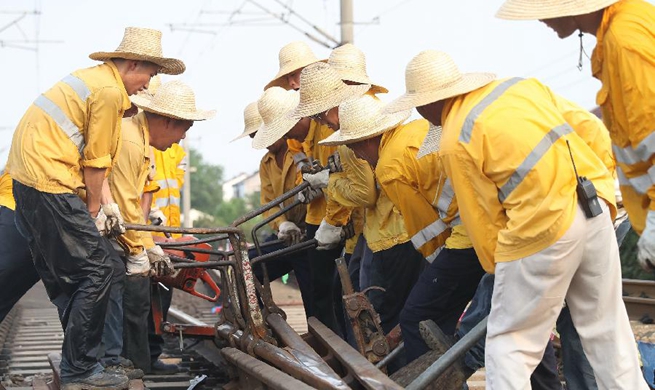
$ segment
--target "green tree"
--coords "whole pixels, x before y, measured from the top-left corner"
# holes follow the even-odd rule
[[[216,208],[222,201],[222,188],[221,184],[223,180],[223,169],[220,165],[215,165],[205,162],[201,154],[196,149],[190,149],[190,165],[192,170],[191,179],[191,207],[210,215],[214,215]]]

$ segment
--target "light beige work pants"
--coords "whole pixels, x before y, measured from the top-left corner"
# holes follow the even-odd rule
[[[497,263],[494,289],[486,339],[486,389],[493,390],[530,389],[530,375],[541,360],[548,340],[566,298],[574,324],[580,336],[584,351],[593,369],[600,389],[649,390],[640,370],[636,346],[622,298],[621,272],[619,254],[609,210],[603,202],[604,213],[588,220],[579,206],[574,220],[568,231],[553,245],[535,254],[516,261]]]

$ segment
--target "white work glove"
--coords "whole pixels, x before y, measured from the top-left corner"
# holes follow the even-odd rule
[[[125,233],[126,229],[124,220],[116,203],[109,203],[101,206],[101,210],[106,217],[105,226],[106,224],[105,235],[112,237],[116,237],[121,235]]]
[[[150,276],[150,263],[148,255],[145,250],[139,254],[135,255],[131,255],[127,257],[127,266],[126,264],[127,271],[127,275],[134,276]]]
[[[329,177],[329,169],[324,169],[315,174],[305,173],[302,176],[304,180],[308,182],[313,189],[320,189],[328,187]]]
[[[150,222],[154,225],[164,226],[168,226],[167,225],[168,220],[162,211],[158,208],[154,208],[150,210],[149,217]]]
[[[95,216],[94,221],[95,225],[99,232],[101,236],[105,236],[107,232],[107,217],[104,213],[104,212],[101,206],[98,212],[96,218]]]
[[[314,189],[310,186],[298,193],[297,197],[302,203],[307,204],[311,203],[314,199],[324,196],[322,189]]]
[[[323,219],[321,223],[315,234],[315,239],[318,241],[317,250],[329,250],[335,248],[340,244],[342,236],[342,227],[337,227],[332,225],[328,223]]]
[[[644,270],[651,271],[655,270],[655,211],[649,211],[646,222],[646,226],[639,239],[637,245],[638,249],[637,256],[640,265]]]
[[[175,270],[173,265],[168,255],[166,255],[162,248],[158,245],[154,245],[156,246],[146,250],[147,254],[150,264],[151,270],[150,275],[160,277],[172,274]]]
[[[285,221],[280,224],[278,233],[277,235],[278,239],[283,240],[286,246],[294,245],[302,241],[303,237],[302,233],[299,227],[294,223],[289,221]]]

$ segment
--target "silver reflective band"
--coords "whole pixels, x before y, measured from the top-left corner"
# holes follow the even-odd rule
[[[442,246],[438,248],[430,255],[425,258],[429,263],[431,263],[433,262],[444,247],[445,246]]]
[[[162,180],[158,180],[157,182],[160,188],[161,189],[165,189],[169,188],[176,189],[178,188],[178,181],[175,179],[164,179]]]
[[[550,130],[528,155],[525,159],[517,168],[506,183],[500,188],[498,197],[501,203],[510,195],[512,191],[516,188],[556,141],[563,136],[573,131],[573,129],[566,123],[565,123]]]
[[[622,148],[614,144],[611,145],[617,161],[624,164],[631,165],[641,162],[648,161],[655,152],[655,132],[653,132],[638,144],[636,148],[629,146]]]
[[[82,80],[70,74],[65,77],[61,80],[63,82],[71,87],[82,101],[85,102],[88,98],[90,96],[91,92],[86,85]]]
[[[437,208],[441,214],[441,212],[447,213],[448,210],[454,196],[454,191],[451,184],[449,177],[444,183],[442,188],[441,193],[437,202]]]
[[[179,208],[180,203],[180,199],[175,197],[169,197],[167,198],[162,198],[156,199],[155,203],[157,207],[161,208],[166,207],[170,205],[178,206]]]
[[[41,95],[34,101],[34,105],[42,109],[46,114],[50,116],[60,129],[64,132],[77,148],[80,154],[82,154],[85,144],[83,135],[79,129],[57,105],[49,99],[43,95]]]
[[[632,147],[621,148],[613,144],[612,147],[616,161],[625,164],[632,165],[637,163],[641,161]]]
[[[418,249],[426,243],[432,239],[438,236],[442,233],[447,229],[447,225],[443,221],[439,219],[424,228],[420,231],[415,234],[411,239],[411,241],[415,248]]]
[[[465,119],[459,139],[460,142],[469,143],[472,135],[473,126],[479,115],[501,95],[512,86],[518,82],[524,79],[516,77],[507,80],[501,83],[489,94],[478,103],[469,113]]]
[[[617,175],[619,180],[619,184],[623,186],[629,186],[633,188],[638,194],[642,195],[646,194],[649,189],[654,183],[653,179],[649,173],[655,168],[651,167],[648,173],[638,176],[631,178],[627,178],[627,177],[620,167],[617,167]]]

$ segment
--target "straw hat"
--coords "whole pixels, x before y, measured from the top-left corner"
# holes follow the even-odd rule
[[[176,119],[184,120],[199,121],[213,118],[217,114],[215,110],[196,110],[195,97],[194,93],[190,87],[179,80],[175,80],[162,84],[154,95],[150,96],[142,95],[135,95],[131,97],[131,101],[138,107],[145,111]]]
[[[496,17],[503,19],[516,20],[539,20],[586,14],[594,12],[607,7],[617,2],[619,0],[507,0],[496,13]]]
[[[437,152],[440,148],[441,137],[442,133],[442,127],[430,123],[428,132],[424,140],[417,153],[416,158],[419,159],[427,155]]]
[[[290,87],[285,76],[297,70],[319,61],[324,61],[317,58],[307,43],[300,41],[295,41],[283,46],[279,53],[279,70],[274,79],[265,86],[265,90],[271,87],[276,86],[286,89],[290,89]]]
[[[383,113],[384,103],[374,96],[366,94],[358,99],[343,103],[339,108],[340,129],[318,144],[327,146],[349,144],[375,137],[387,131],[395,128],[407,120],[411,114],[410,110],[389,114]]]
[[[252,147],[256,149],[262,149],[271,145],[280,139],[298,123],[299,119],[291,118],[289,114],[297,105],[299,101],[299,92],[292,90],[287,91],[279,87],[273,87],[266,90],[258,102],[258,110],[263,122],[253,140]]]
[[[407,65],[405,75],[406,93],[390,103],[385,110],[389,112],[397,112],[425,105],[469,92],[488,84],[497,77],[491,73],[470,73],[462,74],[450,56],[442,51],[426,50],[414,57]]]
[[[262,123],[262,119],[259,113],[258,108],[258,102],[253,102],[248,104],[244,110],[244,123],[245,127],[243,133],[242,133],[231,141],[232,142],[250,135],[258,131]]]
[[[342,80],[366,84],[370,84],[374,93],[388,93],[387,89],[372,82],[369,77],[366,70],[366,61],[364,53],[358,48],[352,44],[348,43],[337,48],[332,51],[328,60],[328,64],[338,72]]]
[[[300,102],[292,114],[297,119],[314,115],[321,113],[338,106],[346,101],[354,99],[366,93],[370,88],[370,84],[356,85],[351,86],[344,83],[338,73],[329,65],[325,63],[319,62],[306,67],[301,73],[300,80]]]
[[[161,66],[160,73],[175,75],[185,72],[185,65],[181,60],[163,57],[162,51],[161,40],[162,32],[157,30],[133,27],[126,27],[123,39],[116,50],[112,52],[96,52],[89,55],[89,58],[100,61],[106,61],[115,58],[119,58],[131,60],[148,61]]]

